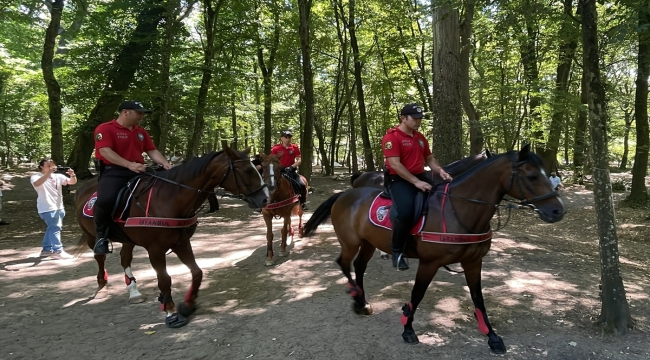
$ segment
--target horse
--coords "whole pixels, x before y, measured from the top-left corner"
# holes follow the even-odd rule
[[[506,353],[506,348],[502,339],[494,331],[488,319],[481,288],[482,259],[490,249],[491,241],[490,221],[505,194],[519,200],[519,205],[533,209],[544,222],[553,223],[561,220],[565,213],[564,205],[545,174],[542,158],[530,151],[530,145],[524,145],[521,150],[493,156],[446,184],[441,184],[432,190],[428,200],[428,211],[423,229],[406,250],[406,256],[420,259],[410,301],[402,309],[401,321],[404,327],[402,339],[409,344],[417,344],[419,340],[413,328],[414,315],[431,281],[440,267],[458,262],[462,265],[473,303],[480,332],[487,336],[490,349],[497,354]],[[348,291],[354,300],[353,309],[357,314],[370,315],[373,309],[366,300],[364,288],[364,272],[376,248],[390,253],[391,231],[372,224],[369,218],[370,205],[382,190],[370,187],[362,187],[335,194],[319,206],[305,225],[304,236],[312,236],[318,225],[331,215],[331,221],[341,246],[341,253],[337,261],[348,280]],[[356,282],[351,275],[351,263],[354,259]]]
[[[269,155],[261,154],[262,161],[263,177],[265,183],[270,191],[270,198],[268,204],[262,209],[262,213],[267,229],[267,248],[265,266],[271,266],[275,264],[273,257],[273,236],[272,221],[274,217],[280,217],[284,219],[283,226],[281,230],[281,244],[279,256],[286,257],[290,253],[286,250],[287,244],[287,238],[290,233],[293,243],[294,230],[291,224],[291,216],[296,214],[299,218],[298,228],[300,237],[302,237],[303,231],[302,217],[304,212],[299,203],[299,194],[295,193],[290,179],[283,175],[280,164],[280,155]],[[306,187],[308,185],[305,176],[299,175]]]
[[[197,227],[196,216],[207,196],[218,186],[242,197],[253,208],[264,207],[270,194],[260,175],[247,157],[248,149],[241,153],[231,149],[225,143],[223,151],[210,153],[168,170],[152,174],[147,173],[140,175],[141,181],[135,184],[130,197],[122,203],[130,204],[127,223],[135,217],[140,222],[135,227],[125,226],[124,222],[112,224],[109,233],[110,240],[124,243],[120,255],[125,274],[125,281],[132,300],[137,301],[141,296],[135,284],[135,278],[131,271],[132,251],[136,245],[144,247],[148,252],[150,263],[156,272],[160,294],[161,309],[167,313],[165,322],[168,327],[177,328],[189,323],[188,317],[195,312],[198,292],[202,279],[202,271],[196,263],[190,240]],[[166,270],[166,254],[170,249],[191,270],[192,282],[183,302],[179,304],[177,311],[171,296],[171,279]],[[77,248],[80,253],[85,243],[91,250],[95,242],[95,226],[92,218],[84,214],[89,199],[97,190],[97,181],[82,186],[76,193],[76,217],[82,232]],[[98,287],[95,297],[105,296],[108,274],[105,268],[106,255],[94,255],[99,268],[97,278]],[[125,206],[115,206],[121,210]]]

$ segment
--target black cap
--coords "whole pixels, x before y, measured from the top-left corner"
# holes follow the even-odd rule
[[[405,116],[409,115],[414,118],[422,118],[424,117],[424,113],[422,108],[417,104],[413,103],[414,104],[408,104],[403,107],[400,113],[400,116]]]
[[[283,132],[282,130],[281,136],[287,136],[292,137],[292,132],[289,130],[284,130]]]
[[[152,111],[148,109],[144,108],[144,107],[141,102],[135,101],[125,101],[120,105],[119,109],[120,113],[123,110],[133,110],[144,113],[151,113]]]

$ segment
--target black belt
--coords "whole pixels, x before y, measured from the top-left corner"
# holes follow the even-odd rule
[[[396,174],[390,174],[389,177],[390,182],[394,182],[400,180],[402,180],[407,181],[407,180]],[[423,181],[426,181],[423,179],[426,179],[426,172],[423,172],[419,174],[412,174],[415,176],[419,179]]]

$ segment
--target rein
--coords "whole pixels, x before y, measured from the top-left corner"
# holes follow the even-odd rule
[[[497,228],[493,231],[498,231],[506,226],[509,222],[512,209],[531,209],[535,212],[539,211],[534,203],[550,198],[555,197],[559,195],[557,191],[553,191],[547,194],[535,197],[529,200],[523,197],[523,200],[519,200],[501,199],[510,203],[508,204],[494,203],[477,199],[467,198],[453,194],[445,188],[445,190],[436,192],[452,197],[479,204],[494,206],[497,213],[498,223]],[[511,190],[516,180],[518,190],[520,194],[523,194],[521,176],[518,170],[520,166],[526,163],[526,161],[515,162],[515,154],[512,154],[511,159],[512,166],[511,175],[506,192],[507,193]],[[501,224],[501,218],[500,209],[502,208],[507,209],[508,215],[504,225]],[[533,189],[528,186],[528,184],[524,184],[524,186],[529,192],[534,193]],[[459,219],[457,219],[460,225],[464,227],[467,231],[467,227],[461,223]]]

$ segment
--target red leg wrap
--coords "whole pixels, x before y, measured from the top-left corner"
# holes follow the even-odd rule
[[[401,316],[401,322],[404,326],[408,323],[409,319],[413,317],[413,306],[411,302],[410,302],[402,308],[403,312]]]
[[[188,291],[185,296],[184,301],[187,303],[191,303],[192,301],[192,299],[193,289],[191,285]]]
[[[477,308],[475,308],[475,315],[477,319],[478,323],[479,331],[485,335],[489,334],[489,330],[487,324],[486,324],[484,316],[481,310]]]
[[[108,279],[108,273],[106,269],[104,271],[104,281],[106,281],[107,283]]]

